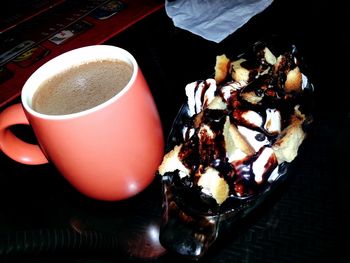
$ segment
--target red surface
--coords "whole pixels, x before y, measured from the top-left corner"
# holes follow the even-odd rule
[[[164,3],[154,0],[123,0],[127,7],[108,19],[104,20],[99,20],[89,16],[84,17],[83,20],[93,25],[93,27],[86,31],[68,40],[61,45],[57,45],[47,40],[39,44],[42,45],[41,46],[50,50],[50,53],[46,56],[28,67],[24,68],[13,62],[10,62],[5,65],[8,69],[14,73],[13,77],[4,82],[0,86],[0,107],[1,107],[10,102],[19,96],[23,85],[30,75],[39,67],[47,61],[62,53],[79,47],[96,44],[101,44],[144,18],[160,9],[164,7]]]
[[[60,4],[64,3],[65,0],[47,0],[47,2],[44,2],[43,5],[37,8],[34,7],[32,10],[20,10],[25,13],[21,13],[18,17],[15,17],[11,23],[12,24],[8,24],[6,20],[2,20],[5,18],[1,17],[0,20],[1,23],[0,28],[0,32],[3,33],[14,28],[22,23],[24,23],[32,18],[33,18]]]

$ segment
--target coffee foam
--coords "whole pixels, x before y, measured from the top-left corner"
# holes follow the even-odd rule
[[[33,97],[32,108],[38,112],[50,115],[60,115],[76,113],[82,111],[92,108],[108,100],[120,92],[127,84],[131,78],[133,69],[129,64],[120,60],[96,60],[72,67],[54,76],[43,82],[36,92]]]

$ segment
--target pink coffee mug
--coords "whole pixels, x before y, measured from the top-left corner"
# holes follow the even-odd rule
[[[67,52],[49,61],[36,70],[25,83],[21,95],[21,103],[9,106],[0,115],[0,149],[11,158],[24,164],[42,164],[50,161],[65,178],[79,191],[89,197],[100,200],[113,201],[125,199],[133,196],[145,189],[155,179],[155,173],[162,159],[164,143],[162,126],[154,100],[144,77],[134,57],[127,51],[118,47],[105,45],[95,45],[80,48]],[[61,115],[46,115],[33,110],[32,105],[33,94],[44,81],[53,76],[74,66],[84,63],[104,59],[117,59],[127,62],[132,68],[132,76],[126,86],[115,96],[95,107],[76,113]],[[10,127],[18,124],[31,125],[39,145],[29,144],[12,134]]]

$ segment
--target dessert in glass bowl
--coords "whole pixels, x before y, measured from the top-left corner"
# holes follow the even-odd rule
[[[195,81],[185,87],[187,100],[179,112],[168,140],[168,148],[158,171],[161,178],[164,195],[163,210],[163,222],[160,234],[160,241],[165,247],[182,255],[194,258],[200,258],[223,231],[232,225],[236,220],[245,216],[257,206],[285,177],[288,165],[296,158],[299,149],[307,135],[305,127],[312,122],[310,102],[313,86],[303,71],[302,61],[294,45],[277,55],[265,42],[257,42],[246,52],[234,58],[229,58],[224,54],[216,56],[215,75],[205,80]]]

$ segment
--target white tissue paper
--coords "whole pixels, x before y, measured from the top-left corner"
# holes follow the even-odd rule
[[[265,9],[274,1],[272,0],[176,0],[170,1],[166,0],[165,7],[167,14],[173,21],[175,26],[189,31],[211,41],[218,43],[242,26],[251,18]]]

